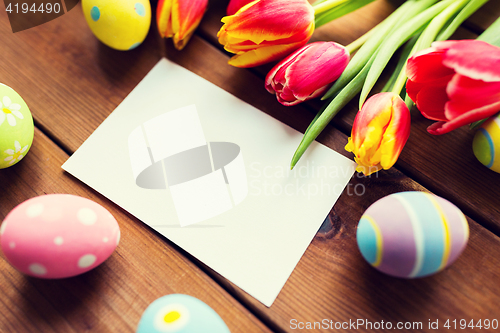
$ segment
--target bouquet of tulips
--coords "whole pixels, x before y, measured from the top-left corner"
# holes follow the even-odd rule
[[[361,92],[359,105],[360,110],[353,125],[352,134],[346,149],[353,152],[358,166],[357,170],[366,174],[393,167],[409,135],[410,122],[409,109],[415,101],[423,116],[438,121],[427,129],[432,134],[444,134],[463,125],[489,117],[500,110],[499,78],[500,48],[484,42],[497,43],[500,21],[491,26],[480,38],[484,41],[446,41],[463,21],[484,4],[488,0],[438,1],[408,1],[385,21],[380,24],[375,34],[360,50],[353,59],[344,73],[323,98],[332,100],[311,125],[303,139],[292,161],[293,166],[308,146],[335,115],[356,93]],[[385,67],[397,49],[407,42],[397,69],[383,90],[389,92],[374,95],[365,103],[367,97]],[[404,19],[394,23],[388,37],[379,35],[380,31],[390,25],[392,17]],[[376,48],[371,45],[372,41],[380,43]],[[370,50],[366,54],[364,48]]]
[[[408,0],[382,22],[357,40],[346,46],[331,42],[307,43],[316,28],[368,4],[374,0],[318,0],[311,5],[307,0],[230,0],[226,17],[222,18],[223,25],[217,36],[224,49],[235,55],[229,61],[230,65],[246,68],[280,60],[268,73],[265,80],[265,88],[276,96],[280,103],[288,107],[320,96],[326,103],[308,128],[290,163],[293,168],[305,151],[337,113],[359,93],[359,108],[346,149],[354,153],[358,171],[367,175],[382,169],[388,169],[395,164],[409,136],[410,130],[410,110],[414,103],[424,117],[438,121],[428,128],[430,134],[444,134],[458,127],[485,119],[500,111],[500,21],[496,22],[476,40],[446,41],[465,20],[489,0]],[[207,0],[159,0],[157,13],[158,27],[163,37],[172,37],[178,50],[183,47],[199,23],[207,5]],[[381,92],[367,99],[382,72],[399,48],[402,48],[401,56],[393,74]]]
[[[358,166],[357,171],[367,175],[393,166],[407,141],[410,131],[410,109],[414,102],[424,117],[438,121],[427,130],[432,134],[443,134],[460,126],[486,118],[500,110],[499,78],[500,48],[494,45],[499,36],[499,24],[495,24],[476,41],[446,41],[462,22],[489,0],[408,0],[385,20],[359,39],[346,47],[333,42],[306,43],[316,27],[362,6],[371,1],[319,1],[313,5],[301,0],[232,0],[228,8],[228,16],[222,19],[223,25],[217,36],[227,51],[237,54],[228,63],[240,67],[249,67],[284,58],[266,75],[265,88],[275,94],[281,105],[294,105],[320,96],[327,101],[307,130],[292,160],[292,169],[308,147],[338,112],[360,92],[359,110],[346,149],[353,152]],[[385,67],[400,47],[404,47],[397,68],[382,92],[366,100]],[[357,50],[351,60],[349,55]]]

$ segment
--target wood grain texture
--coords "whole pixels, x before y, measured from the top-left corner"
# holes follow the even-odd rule
[[[486,4],[469,18],[466,23],[466,26],[474,30],[478,33],[484,30],[490,26],[494,21],[500,17],[500,2],[496,0],[489,0]]]
[[[177,293],[187,294],[198,298],[213,308],[222,318],[232,332],[270,332],[263,324],[196,266],[174,245],[106,199],[89,189],[59,167],[69,157],[37,129],[34,144],[27,156],[17,166],[0,171],[0,183],[5,190],[0,191],[0,220],[4,219],[7,213],[18,204],[34,196],[53,193],[68,193],[88,198],[102,205],[112,213],[118,221],[122,236],[119,246],[109,259],[95,269],[77,277],[55,280],[47,280],[27,277],[17,272],[0,254],[0,332],[135,332],[141,315],[150,303],[161,296]]]
[[[467,214],[496,234],[500,236],[500,187],[490,185],[500,183],[500,175],[484,167],[474,156],[472,150],[472,140],[474,132],[464,127],[442,136],[432,136],[424,130],[433,122],[422,117],[415,107],[412,111],[412,134],[396,165],[403,172],[430,190],[455,203]],[[391,13],[399,2],[384,0],[378,0],[352,13],[319,28],[313,35],[311,40],[331,40],[346,44],[350,43],[381,21]],[[200,34],[216,47],[222,50],[215,37],[221,25],[220,18],[224,11],[224,1],[219,1],[212,5],[200,27]],[[353,121],[358,109],[358,100],[356,96],[331,122],[346,134],[350,133]],[[491,1],[477,12],[480,18],[492,14],[500,17],[500,7],[497,2]],[[456,39],[468,39],[477,38],[476,34],[461,27],[451,38]],[[314,115],[322,104],[318,99],[302,105]],[[271,66],[266,65],[250,69],[263,79]],[[377,84],[372,93],[379,92],[383,85]],[[279,105],[278,101],[273,104]]]

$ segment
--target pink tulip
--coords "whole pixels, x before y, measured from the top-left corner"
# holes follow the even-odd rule
[[[316,42],[304,46],[293,53],[279,63],[270,71],[266,77],[265,84],[266,89],[271,93],[275,93],[277,98],[280,103],[286,106],[295,105],[307,100],[320,96],[326,92],[334,81],[337,80],[349,63],[349,53],[346,48],[339,44],[332,42]]]
[[[241,8],[251,2],[256,1],[254,0],[230,0],[230,1],[227,8],[227,12],[226,12],[228,16],[233,15]]]
[[[482,41],[472,40],[463,40],[461,41],[446,41],[433,43],[431,47],[416,54],[408,60],[407,69],[408,81],[406,87],[409,97],[413,100],[424,117],[438,121],[428,128],[429,133],[437,135],[446,133],[464,125],[487,118],[500,110],[500,48]]]
[[[397,94],[390,92],[386,92],[377,94],[368,99],[356,116],[353,124],[352,133],[345,148],[346,150],[355,154],[355,160],[358,165],[356,171],[369,175],[382,169],[389,169],[395,164],[410,134],[410,113],[404,101]]]

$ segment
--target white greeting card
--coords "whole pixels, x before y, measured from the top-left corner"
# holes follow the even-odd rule
[[[162,59],[139,84],[67,161],[62,168],[123,208],[267,306],[271,305],[356,169],[354,162],[315,141],[295,169],[290,171],[290,159],[302,137],[300,133],[169,60]]]

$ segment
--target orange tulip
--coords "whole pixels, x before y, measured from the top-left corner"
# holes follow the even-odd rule
[[[238,67],[254,67],[272,61],[281,59],[296,49],[306,44],[314,30],[314,10],[307,0],[256,0],[242,7],[235,15],[227,16],[222,19],[224,24],[218,33],[219,41],[227,51],[236,54],[229,60],[229,64]]]
[[[207,7],[208,0],[159,0],[157,10],[157,24],[160,35],[165,38],[173,38],[174,46],[179,50],[183,49],[199,24]]]
[[[389,169],[395,164],[410,134],[410,113],[404,101],[397,95],[391,92],[377,94],[368,99],[356,116],[353,124],[352,133],[345,148],[346,150],[355,154],[355,160],[358,165],[356,171],[369,175],[382,169]]]

